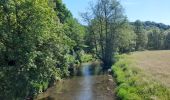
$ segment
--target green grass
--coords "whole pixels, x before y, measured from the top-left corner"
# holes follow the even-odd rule
[[[147,76],[142,70],[136,67],[132,60],[128,58],[128,55],[121,55],[117,57],[117,61],[112,67],[112,69],[114,73],[114,77],[116,78],[117,84],[118,86],[116,90],[117,94],[118,97],[123,100],[169,100],[170,98],[170,90],[169,90],[163,85]]]

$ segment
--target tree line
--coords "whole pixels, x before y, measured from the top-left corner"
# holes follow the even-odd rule
[[[170,37],[169,39],[170,30],[169,25],[166,25],[158,23],[152,22],[152,23],[148,21],[144,22],[142,22],[138,20],[135,22],[131,24],[136,28],[135,33],[137,33],[137,37],[142,38],[140,39],[146,41],[144,42],[140,41],[142,42],[140,43],[144,45],[143,46],[141,45],[141,47],[136,49],[139,50],[146,50],[144,49],[151,50],[169,50],[170,48]],[[136,44],[136,45],[140,46],[140,45]],[[143,37],[142,35],[143,32]],[[138,42],[140,42],[139,40]]]

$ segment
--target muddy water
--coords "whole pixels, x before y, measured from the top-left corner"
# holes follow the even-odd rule
[[[89,64],[83,64],[82,69],[82,76],[76,77],[70,79],[64,80],[58,83],[57,84],[57,85],[50,88],[44,93],[39,95],[38,96],[36,100],[115,100],[114,91],[113,93],[114,85],[114,84],[112,80],[112,77],[107,75],[91,75],[91,73],[90,69],[91,65]]]

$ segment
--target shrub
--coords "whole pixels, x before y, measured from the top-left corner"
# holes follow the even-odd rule
[[[82,62],[88,62],[93,60],[93,56],[90,54],[84,54],[86,53],[82,54],[81,59]]]

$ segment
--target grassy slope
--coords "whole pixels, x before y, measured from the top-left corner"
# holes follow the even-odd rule
[[[118,97],[120,97],[120,99],[127,100],[169,100],[170,98],[170,91],[168,87],[168,85],[163,85],[168,83],[166,76],[167,78],[169,67],[169,63],[167,59],[169,59],[170,57],[170,51],[145,51],[143,52],[136,52],[130,55],[124,55],[118,56],[118,60],[119,59],[116,64],[112,67],[113,69],[114,75],[116,78],[118,84],[117,93]],[[156,75],[154,74],[160,74],[160,75]],[[157,77],[160,76],[161,75],[161,77]],[[157,70],[159,71],[154,71]],[[161,83],[163,82],[164,84]]]

